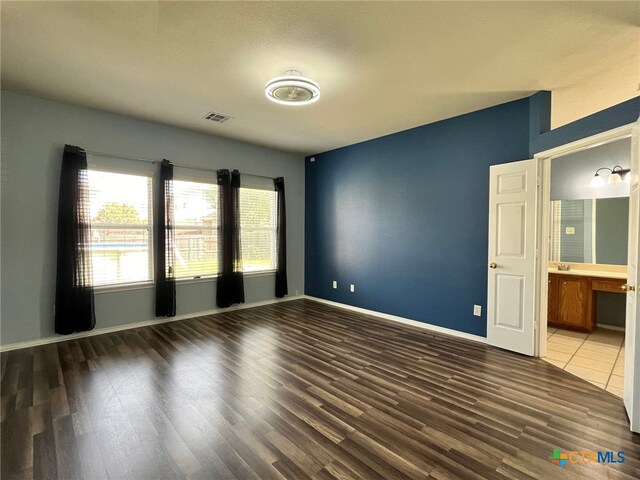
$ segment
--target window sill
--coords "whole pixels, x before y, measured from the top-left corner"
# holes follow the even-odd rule
[[[183,284],[196,283],[211,282],[215,281],[219,275],[213,275],[200,278],[181,278],[176,280],[176,284]],[[276,271],[274,270],[263,270],[265,271],[246,272],[243,274],[244,278],[251,277],[259,277],[264,276],[275,275]]]
[[[135,290],[139,290],[153,288],[155,287],[155,282],[147,281],[149,282],[144,282],[124,284],[111,285],[101,286],[94,287],[94,294],[98,295],[103,294],[119,292]]]
[[[182,278],[176,279],[176,285],[190,284],[201,283],[212,282],[216,280],[217,279],[217,275],[213,275],[211,276],[207,276],[196,278]]]
[[[139,282],[141,283],[136,283],[102,286],[94,287],[94,294],[96,295],[146,289],[155,288],[155,282]],[[198,283],[204,283],[208,282],[212,283],[217,279],[217,275],[198,278],[184,278],[175,280],[177,285],[182,285]],[[247,278],[267,276],[275,275],[276,271],[274,270],[266,270],[264,271],[248,272],[244,273],[244,277]]]
[[[246,272],[244,273],[244,277],[257,277],[264,276],[275,275],[276,271],[277,270],[260,270],[262,271]]]

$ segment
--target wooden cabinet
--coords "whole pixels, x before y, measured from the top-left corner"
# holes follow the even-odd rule
[[[549,325],[557,323],[557,295],[558,289],[557,284],[558,280],[558,276],[554,274],[548,274],[548,315],[547,317]]]
[[[595,319],[593,305],[593,296],[590,283],[591,279],[587,277],[553,274],[549,274],[549,291],[548,326],[557,327],[587,332],[592,331],[595,326]]]
[[[616,293],[625,293],[623,287],[626,283],[626,279],[614,279],[596,278],[592,278],[592,290],[597,291],[602,291]]]
[[[549,273],[548,296],[548,327],[563,328],[590,333],[595,327],[596,323],[595,313],[596,297],[596,291],[603,291],[617,293],[624,293],[622,286],[626,283],[626,279],[618,279],[565,274]]]
[[[564,276],[558,279],[557,298],[557,323],[569,328],[591,331],[594,327],[593,322],[589,292],[589,282],[588,278]]]

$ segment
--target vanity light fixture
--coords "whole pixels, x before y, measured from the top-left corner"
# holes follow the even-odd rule
[[[615,185],[623,181],[626,183],[630,183],[630,169],[623,169],[620,165],[615,165],[609,177],[608,184]]]
[[[274,78],[267,83],[265,87],[265,94],[268,99],[276,103],[287,105],[305,105],[316,102],[320,96],[320,87],[315,81],[301,76],[300,72],[296,70],[288,70],[284,76]]]
[[[607,167],[603,167],[596,170],[595,174],[591,181],[591,186],[595,188],[601,187],[605,185],[604,179],[600,176],[599,172],[603,170],[609,171],[608,181],[606,182],[610,185],[617,185],[623,181],[626,183],[630,183],[630,169],[625,169],[617,164],[611,169]]]

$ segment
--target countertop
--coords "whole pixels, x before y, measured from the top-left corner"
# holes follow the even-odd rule
[[[562,270],[558,270],[556,264],[551,264],[548,268],[548,273],[564,275],[587,276],[592,277],[616,279],[626,280],[627,277],[626,266],[608,265],[597,265],[588,264],[572,265],[568,271]]]

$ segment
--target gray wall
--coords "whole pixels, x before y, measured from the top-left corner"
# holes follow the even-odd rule
[[[602,264],[623,265],[627,265],[628,248],[629,206],[629,202],[628,198],[608,198],[596,200],[596,262]]]
[[[596,292],[596,320],[598,324],[610,325],[620,327],[625,327],[626,319],[626,295],[618,293],[608,292]]]
[[[615,186],[606,185],[599,188],[592,188],[590,183],[597,169],[602,167],[613,168],[616,164],[626,169],[630,166],[631,143],[629,138],[627,138],[554,159],[551,163],[551,200],[585,199],[594,198],[604,198],[629,196],[629,184],[622,184]],[[608,177],[608,172],[601,172],[605,182]]]
[[[598,199],[596,203],[596,257],[597,263],[626,265],[628,252],[628,237],[629,203],[627,198],[611,198],[607,199]],[[626,295],[606,292],[597,292],[596,317],[598,323],[621,327],[625,327],[626,307]]]
[[[84,108],[39,99],[7,92],[1,92],[1,133],[2,137],[1,168],[1,345],[53,336],[53,321],[58,187],[62,150],[65,143],[77,145],[89,150],[136,157],[159,159],[166,158],[175,162],[212,168],[236,168],[243,172],[274,177],[283,176],[286,181],[289,294],[303,293],[304,259],[304,159],[300,156],[227,139]],[[154,288],[96,294],[97,329],[154,319]],[[215,280],[197,282],[181,284],[177,288],[178,315],[215,309]],[[247,303],[255,302],[274,298],[274,275],[248,276],[245,281]]]

